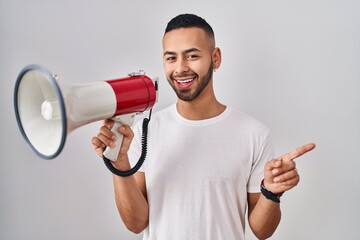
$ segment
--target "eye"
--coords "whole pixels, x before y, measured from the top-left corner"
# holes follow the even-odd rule
[[[170,62],[175,60],[177,59],[173,56],[169,56],[171,57],[166,57],[165,59],[166,61],[170,61]]]
[[[187,58],[190,59],[195,59],[199,57],[198,55],[192,54],[193,55],[188,55]]]

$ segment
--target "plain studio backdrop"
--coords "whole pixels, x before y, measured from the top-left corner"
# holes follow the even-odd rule
[[[119,217],[115,206],[111,174],[94,152],[91,145],[91,137],[97,134],[101,122],[92,123],[76,130],[68,136],[64,150],[60,156],[50,161],[40,159],[32,152],[23,139],[16,123],[13,105],[13,92],[17,75],[24,66],[32,63],[41,64],[60,76],[60,82],[75,83],[96,82],[125,76],[131,72],[143,69],[148,75],[160,77],[160,98],[154,110],[157,111],[173,103],[177,99],[165,78],[162,67],[162,50],[161,41],[166,24],[172,17],[185,12],[194,13],[204,17],[214,28],[218,46],[222,49],[223,59],[221,67],[215,74],[215,91],[220,101],[255,116],[271,128],[276,155],[282,154],[308,142],[316,142],[316,150],[296,160],[301,179],[299,185],[283,196],[281,206],[283,213],[282,221],[277,231],[271,239],[289,239],[293,240],[314,239],[360,239],[359,147],[360,143],[360,1],[284,1],[148,1],[90,1],[0,0],[0,129],[1,133],[0,184],[0,240],[37,239],[67,240],[78,239],[96,240],[101,239],[141,239],[141,235],[136,235],[127,231]],[[247,239],[255,239],[248,227],[246,233]]]

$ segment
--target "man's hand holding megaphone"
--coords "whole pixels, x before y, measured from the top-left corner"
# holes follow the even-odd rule
[[[103,158],[103,151],[105,147],[114,148],[117,138],[116,134],[113,131],[112,129],[114,125],[114,121],[111,119],[105,119],[103,123],[97,136],[92,138],[92,144],[94,149],[99,157]],[[130,165],[127,153],[130,147],[134,134],[131,128],[127,125],[123,125],[118,128],[113,130],[118,131],[123,135],[123,139],[117,160],[112,162],[112,165],[119,170],[126,171],[130,169]]]

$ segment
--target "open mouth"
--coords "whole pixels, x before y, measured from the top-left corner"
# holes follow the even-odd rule
[[[193,77],[177,77],[173,78],[177,83],[180,87],[185,88],[190,86],[195,78],[195,76],[191,76]]]

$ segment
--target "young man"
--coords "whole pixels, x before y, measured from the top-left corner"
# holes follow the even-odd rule
[[[260,239],[266,239],[272,235],[280,222],[281,214],[279,200],[282,193],[296,186],[299,181],[299,176],[293,159],[314,148],[315,144],[309,144],[273,160],[269,139],[269,129],[257,120],[218,101],[215,96],[213,86],[213,72],[221,66],[221,50],[215,46],[215,39],[212,27],[203,19],[193,14],[184,14],[176,17],[169,22],[163,38],[163,65],[169,83],[179,98],[175,104],[154,114],[149,126],[148,147],[148,156],[142,168],[135,175],[128,177],[113,176],[117,208],[123,221],[129,230],[136,233],[144,232],[143,238],[160,240],[181,239],[244,239],[245,213],[248,212],[248,222],[255,235]],[[113,164],[117,169],[128,170],[132,162],[136,162],[140,154],[141,129],[139,124],[134,127],[134,134],[130,127],[124,126],[119,128],[124,138],[118,158]],[[95,149],[100,157],[104,146],[113,147],[114,134],[108,129],[112,127],[112,120],[105,120],[99,134],[91,140]],[[259,191],[262,184],[262,195]]]

